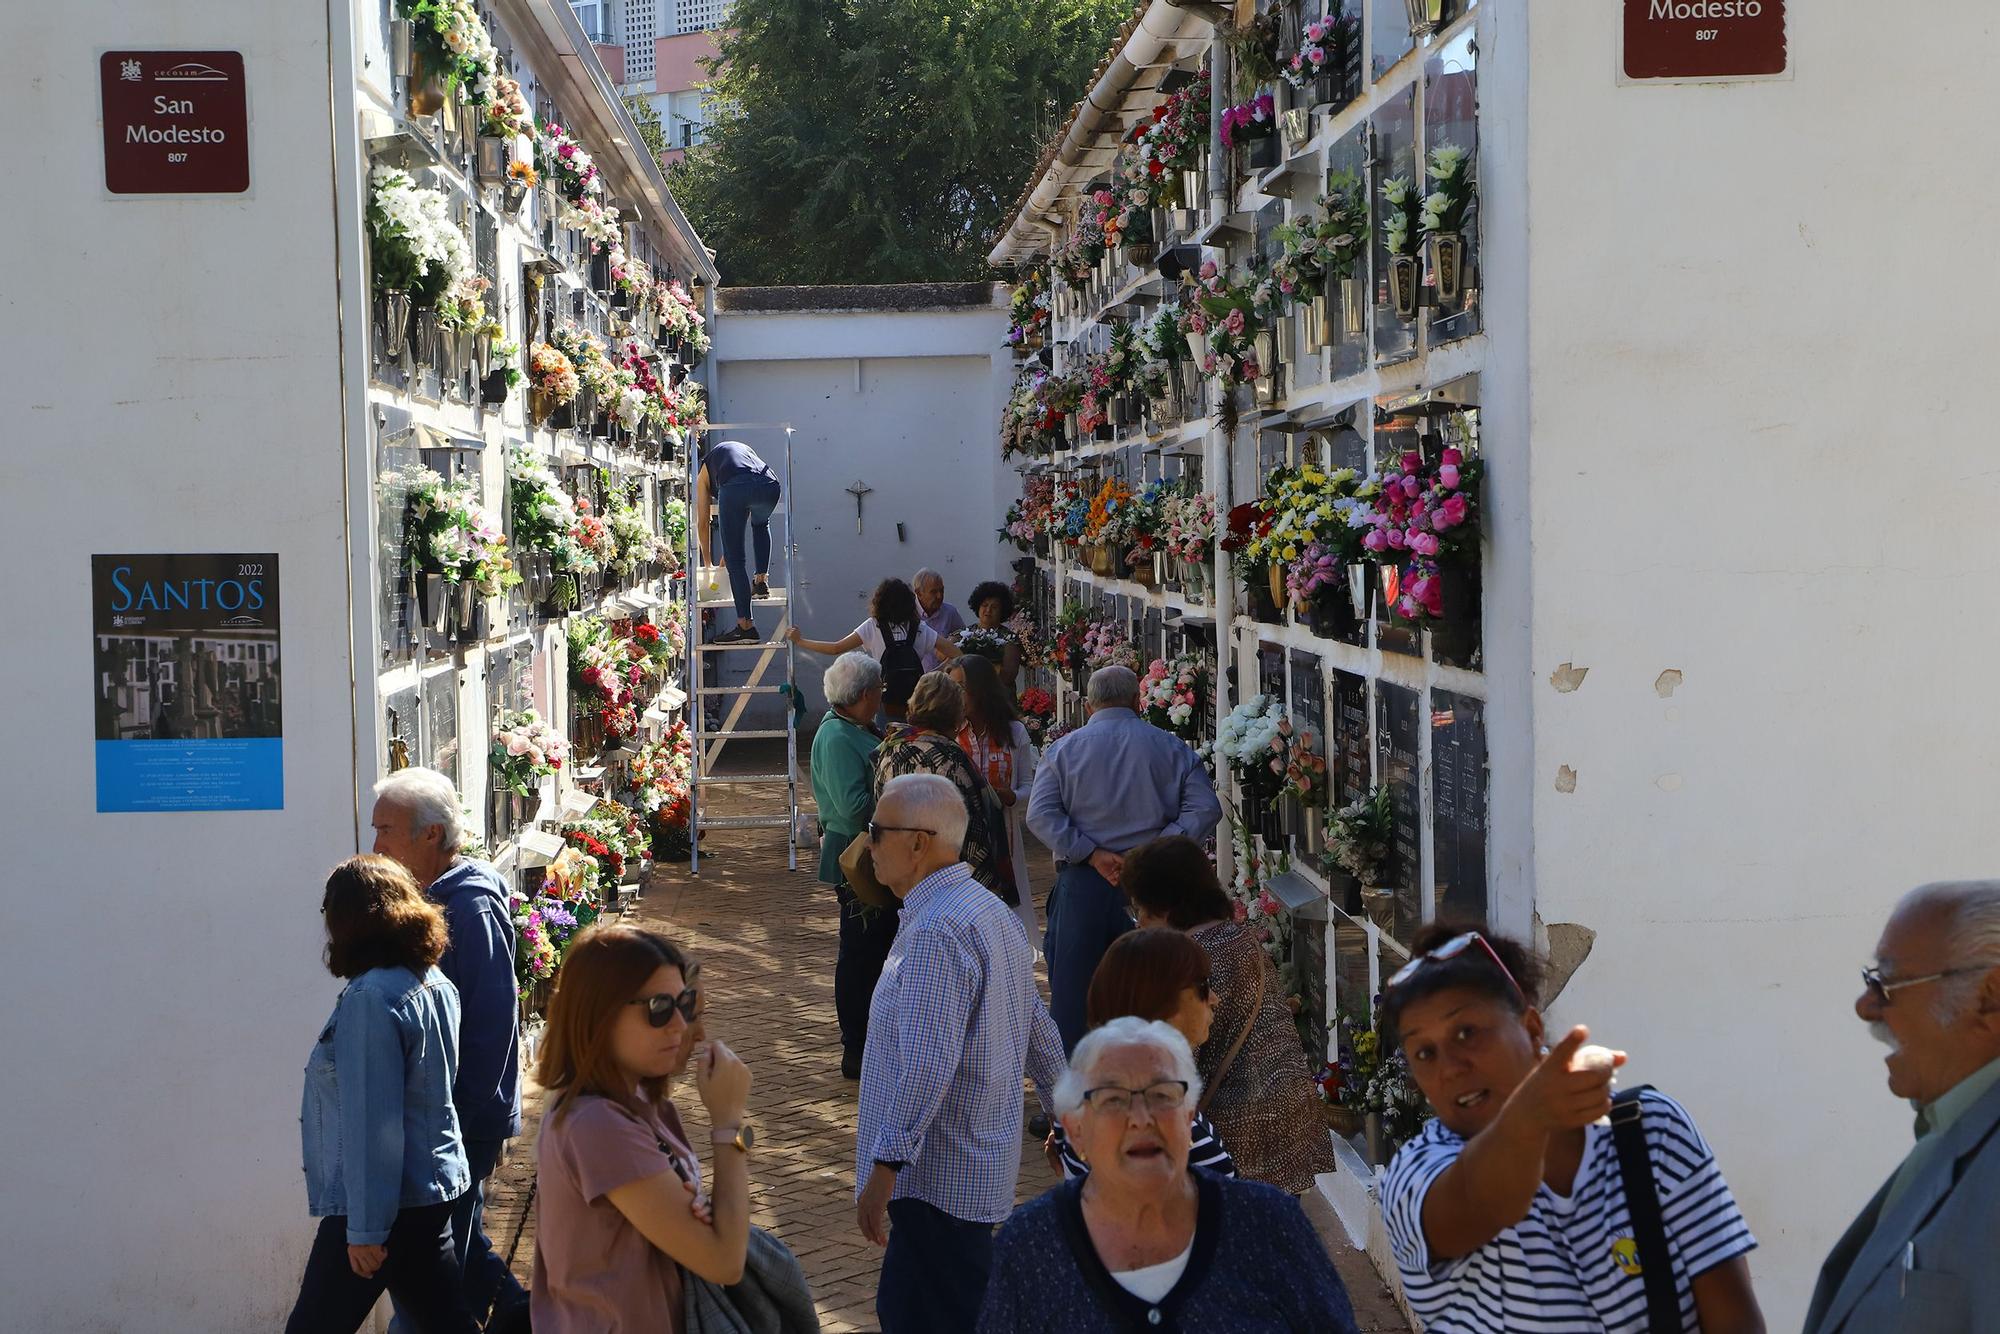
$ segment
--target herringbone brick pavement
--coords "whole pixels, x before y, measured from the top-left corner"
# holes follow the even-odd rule
[[[838,931],[832,892],[815,881],[816,854],[801,853],[801,871],[787,871],[784,843],[770,830],[712,831],[704,841],[701,875],[691,877],[685,864],[656,867],[630,920],[668,934],[702,961],[708,1033],[730,1044],[754,1073],[749,1112],[759,1135],[751,1169],[753,1221],[779,1235],[796,1253],[811,1283],[827,1334],[875,1330],[874,1297],[880,1252],[859,1236],[852,1199],[856,1085],[842,1079],[831,983]],[[525,1132],[490,1185],[486,1232],[526,1284],[531,1274],[536,1211],[527,1207],[542,1099],[531,1079],[524,1078]],[[1355,1297],[1366,1330],[1407,1330],[1364,1259],[1331,1235],[1327,1241]],[[1032,1198],[1059,1180],[1024,1134],[1019,1200]],[[694,1143],[707,1161],[707,1120],[689,1081],[676,1100]],[[1034,879],[1038,902],[1053,881],[1053,869],[1043,854],[1035,858]],[[1331,1213],[1312,1210],[1326,1234]]]

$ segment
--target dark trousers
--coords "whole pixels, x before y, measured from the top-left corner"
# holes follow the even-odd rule
[[[891,1230],[878,1281],[877,1310],[882,1334],[960,1334],[977,1326],[992,1265],[993,1226],[959,1219],[914,1198],[893,1200],[888,1207]]]
[[[861,903],[846,885],[835,887],[840,914],[839,942],[834,979],[835,1003],[843,1051],[856,1062],[861,1058],[864,1048],[873,993],[896,933],[899,918],[896,908],[870,907]]]
[[[490,1308],[497,1317],[514,1315],[527,1306],[528,1296],[483,1232],[482,1221],[484,1185],[495,1169],[504,1140],[466,1139],[465,1144],[473,1185],[451,1204],[450,1222],[455,1256],[462,1273],[466,1307],[476,1320],[484,1317]],[[414,1334],[415,1326],[406,1315],[400,1302],[396,1302],[389,1334]]]
[[[1044,948],[1051,988],[1051,1011],[1067,1051],[1072,1050],[1086,1031],[1087,993],[1093,975],[1112,942],[1134,927],[1124,895],[1087,863],[1068,863],[1062,868],[1047,903]]]
[[[738,621],[751,620],[750,570],[746,561],[745,528],[749,529],[757,574],[768,574],[771,554],[770,517],[777,504],[781,488],[777,480],[741,476],[721,487],[717,497],[721,543]]]
[[[298,1299],[286,1326],[286,1334],[355,1334],[385,1289],[423,1334],[477,1334],[478,1327],[464,1305],[461,1277],[450,1225],[451,1202],[403,1209],[395,1220],[386,1244],[387,1258],[372,1278],[361,1278],[351,1268],[347,1247],[347,1219],[339,1215],[322,1219],[309,1256]]]

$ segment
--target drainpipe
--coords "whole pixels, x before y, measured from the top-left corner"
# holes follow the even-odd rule
[[[1232,75],[1228,47],[1218,39],[1210,46],[1211,98],[1210,152],[1208,179],[1208,202],[1211,219],[1225,218],[1232,210],[1228,164],[1220,133],[1225,102]]]

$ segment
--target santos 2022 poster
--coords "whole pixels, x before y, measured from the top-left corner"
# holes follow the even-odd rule
[[[102,812],[166,812],[282,809],[283,779],[278,556],[263,554],[96,555],[92,557],[97,809]]]

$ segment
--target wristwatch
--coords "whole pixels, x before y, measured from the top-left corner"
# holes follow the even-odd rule
[[[734,1126],[718,1126],[711,1129],[711,1142],[715,1147],[731,1146],[746,1154],[754,1147],[755,1137],[753,1128],[747,1122]]]

